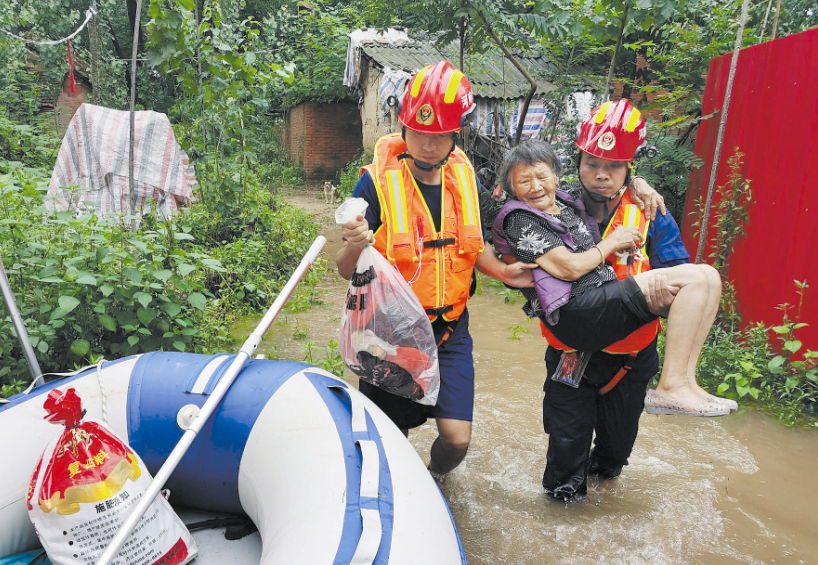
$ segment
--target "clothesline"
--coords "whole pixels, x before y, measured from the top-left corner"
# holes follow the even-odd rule
[[[49,46],[56,45],[67,42],[75,38],[84,28],[87,24],[97,13],[93,8],[89,8],[86,13],[86,19],[78,29],[72,34],[62,39],[51,41],[40,41],[24,38],[14,34],[6,30],[0,29],[4,33],[18,40],[31,44]]]

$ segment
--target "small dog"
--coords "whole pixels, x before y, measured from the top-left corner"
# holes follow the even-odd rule
[[[330,204],[334,204],[336,200],[340,201],[341,197],[340,193],[337,188],[333,185],[331,181],[325,181],[324,186],[324,194],[325,202]]]

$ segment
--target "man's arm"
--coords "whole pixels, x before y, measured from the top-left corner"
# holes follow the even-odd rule
[[[534,286],[534,282],[531,270],[538,266],[533,263],[524,263],[519,261],[509,264],[504,262],[496,256],[494,249],[488,242],[484,242],[485,247],[483,253],[477,257],[476,266],[481,273],[485,274],[515,288],[525,288]]]
[[[649,281],[648,292],[644,295],[649,308],[652,313],[662,317],[667,318],[672,303],[681,287],[668,285],[667,277],[661,273],[660,268],[653,277]]]
[[[671,215],[658,217],[650,224],[647,241],[647,246],[651,267],[655,272],[655,276],[651,280],[645,297],[651,312],[666,318],[674,298],[679,289],[668,285],[666,276],[661,274],[661,269],[689,262],[689,255],[684,246],[678,226]]]
[[[363,198],[368,204],[367,208],[363,215],[359,215],[352,221],[341,226],[341,234],[344,240],[343,246],[336,254],[335,259],[339,275],[348,280],[353,276],[358,257],[368,241],[372,240],[373,232],[378,229],[380,210],[376,189],[369,172],[365,172],[359,179],[353,191],[353,198]]]

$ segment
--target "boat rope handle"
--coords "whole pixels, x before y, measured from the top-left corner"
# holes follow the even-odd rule
[[[361,483],[359,497],[362,522],[362,532],[355,553],[349,565],[371,565],[376,558],[382,539],[382,525],[378,504],[380,460],[377,444],[371,440],[360,440],[356,442],[360,450],[362,458]],[[360,499],[368,499],[375,502],[364,508],[364,502]]]
[[[327,387],[337,392],[341,391],[345,393],[351,404],[351,418],[352,430],[354,433],[363,432],[367,432],[366,413],[362,398],[356,395],[351,394],[347,387],[340,385],[335,385]]]
[[[107,409],[107,395],[102,376],[101,368],[106,359],[100,359],[96,366],[96,374],[101,394],[101,402],[102,420],[106,425],[108,424]]]
[[[52,373],[44,373],[40,375],[20,394],[27,395],[36,388],[37,384],[42,380],[45,385],[45,377],[58,377],[58,379],[63,379],[74,376],[94,367],[96,365],[88,365],[71,372],[59,373],[54,372]],[[5,398],[0,398],[0,404],[10,403],[10,400]]]

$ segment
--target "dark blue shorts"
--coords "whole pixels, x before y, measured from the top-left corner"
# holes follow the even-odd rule
[[[359,381],[359,390],[383,410],[400,429],[416,428],[426,422],[427,418],[446,418],[471,421],[473,416],[474,382],[473,343],[468,327],[469,321],[468,310],[464,310],[454,330],[438,349],[441,378],[441,385],[437,403],[435,407],[422,405],[406,398],[390,394],[364,381]]]

